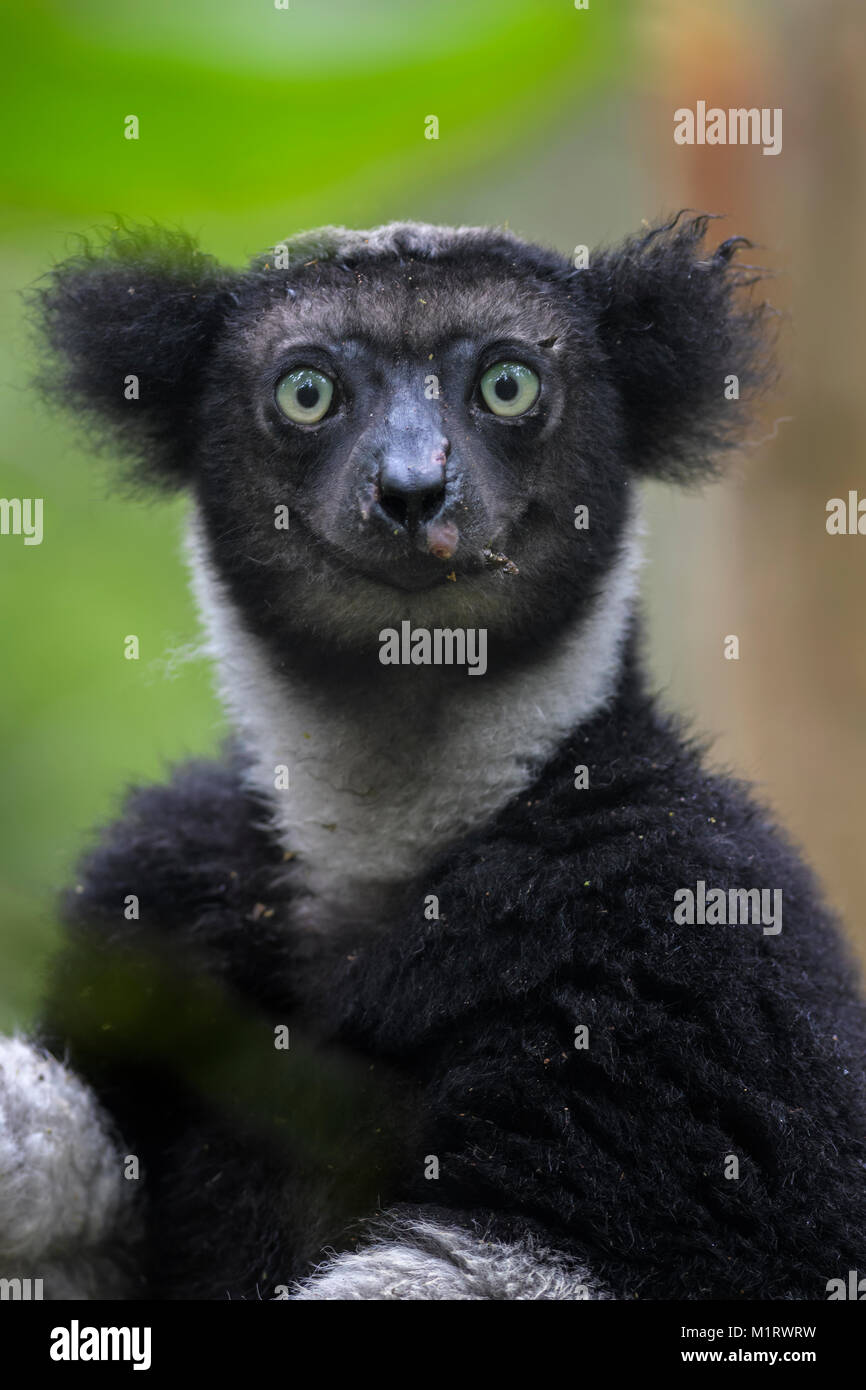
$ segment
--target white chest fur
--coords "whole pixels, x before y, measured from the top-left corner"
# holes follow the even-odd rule
[[[189,531],[194,590],[207,628],[209,649],[216,659],[221,693],[230,717],[249,754],[251,782],[272,808],[273,829],[294,859],[292,872],[307,894],[297,910],[307,925],[323,928],[347,918],[377,924],[395,890],[421,871],[455,839],[484,824],[530,783],[535,773],[570,731],[597,711],[614,689],[640,565],[639,522],[632,522],[618,558],[589,614],[540,661],[505,678],[466,678],[460,700],[436,707],[434,693],[407,696],[405,685],[390,692],[385,678],[376,699],[346,716],[293,678],[275,672],[266,652],[247,628],[208,559],[202,527],[193,514]],[[288,787],[278,786],[280,767],[288,769]]]

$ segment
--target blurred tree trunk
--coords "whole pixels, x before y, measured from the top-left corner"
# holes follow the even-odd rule
[[[652,510],[665,528],[677,527],[676,557],[670,559],[670,535],[657,536],[653,549],[652,616],[660,653],[656,674],[668,685],[671,702],[696,713],[701,725],[717,733],[716,756],[758,783],[821,875],[830,900],[843,912],[852,939],[866,961],[866,862],[862,786],[866,769],[866,640],[859,619],[866,569],[866,536],[829,536],[825,526],[827,501],[856,489],[866,498],[866,401],[864,332],[866,191],[866,27],[858,0],[698,8],[692,0],[658,0],[643,20],[647,160],[655,163],[661,187],[689,206],[731,214],[715,231],[718,238],[741,232],[764,244],[750,259],[785,272],[764,286],[767,298],[793,316],[781,333],[785,378],[779,397],[765,404],[765,427],[752,430],[753,438],[770,434],[777,417],[792,416],[774,440],[744,451],[729,480],[700,500],[654,501]],[[765,157],[759,147],[675,146],[672,112],[700,101],[709,105],[783,108],[783,150]],[[740,636],[740,662],[724,661],[721,647],[728,632]],[[670,612],[684,615],[682,628],[670,631]]]

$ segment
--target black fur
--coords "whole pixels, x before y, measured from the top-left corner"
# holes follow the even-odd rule
[[[407,890],[401,912],[376,941],[348,938],[315,956],[284,927],[292,882],[230,766],[181,769],[169,787],[139,791],[88,867],[73,902],[76,946],[59,978],[53,1042],[71,1043],[73,1058],[98,1085],[150,1176],[151,1291],[173,1297],[253,1297],[304,1272],[325,1244],[348,1245],[377,1205],[436,1203],[505,1237],[537,1228],[552,1246],[575,1255],[622,1298],[822,1298],[828,1281],[861,1263],[866,1213],[863,1086],[864,1022],[853,973],[809,874],[741,787],[707,774],[679,730],[659,717],[630,669],[614,706],[575,734],[529,792]],[[718,887],[782,886],[784,930],[766,937],[759,926],[685,927],[672,924],[673,892],[702,878]],[[339,1116],[327,1155],[304,1156],[309,1134],[274,1135],[271,1086],[289,1115],[306,1088],[322,1099],[305,1114]],[[273,1021],[294,1023],[307,1043],[334,1042],[362,1061],[367,1088],[360,1101],[342,1052],[268,1052]],[[171,986],[147,993],[128,984],[138,969],[152,989],[152,968],[130,964],[137,954],[170,962]],[[119,919],[118,902],[138,887],[148,927]],[[238,1008],[259,1020],[261,1047],[239,1048]],[[426,894],[438,894],[443,920],[423,921]],[[205,1088],[191,1060],[212,1055],[214,1072]],[[587,762],[591,789],[575,793],[572,769]],[[220,1067],[239,1051],[234,1090],[224,1084]],[[590,1027],[591,1049],[574,1049],[575,1025]],[[440,1158],[439,1182],[422,1177],[427,1154]],[[740,1180],[723,1177],[727,1154],[740,1157]],[[247,1097],[265,1092],[265,1122]],[[186,992],[177,982],[183,960],[191,962]],[[381,1129],[381,1150],[358,1139]],[[81,970],[90,984],[84,1007],[79,1003]],[[333,1087],[345,1086],[340,1113]]]
[[[599,331],[615,367],[627,425],[629,463],[638,469],[676,480],[687,480],[697,473],[712,471],[719,452],[736,444],[742,437],[743,418],[719,392],[719,382],[732,372],[738,376],[741,391],[748,397],[773,382],[772,337],[768,322],[771,312],[765,303],[743,307],[736,294],[762,278],[765,272],[736,264],[736,254],[751,245],[744,237],[730,237],[711,254],[698,254],[710,219],[701,216],[679,227],[679,218],[630,241],[597,262],[591,284],[599,309]]]
[[[190,237],[156,228],[129,230],[121,223],[93,245],[83,239],[81,252],[49,275],[30,297],[51,354],[41,367],[39,381],[47,402],[80,410],[113,447],[135,460],[136,468],[148,481],[177,486],[184,480],[187,459],[194,444],[191,408],[200,387],[213,334],[234,301],[229,286],[231,275],[198,250]],[[124,390],[128,375],[138,376],[140,397],[133,407]]]

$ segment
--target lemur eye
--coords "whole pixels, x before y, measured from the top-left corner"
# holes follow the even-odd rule
[[[300,367],[283,376],[277,384],[275,394],[278,407],[285,416],[296,423],[315,424],[323,418],[329,409],[334,393],[334,385],[329,377],[311,367]]]
[[[505,361],[495,364],[484,373],[479,384],[482,399],[491,412],[500,416],[515,417],[529,410],[536,400],[540,389],[540,378],[531,368],[522,363]]]

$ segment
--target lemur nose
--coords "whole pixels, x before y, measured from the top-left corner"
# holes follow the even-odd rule
[[[379,475],[379,504],[387,519],[410,531],[436,518],[445,500],[445,466],[450,446],[447,440],[443,440],[424,458],[419,460],[402,452],[389,454],[382,464]]]

